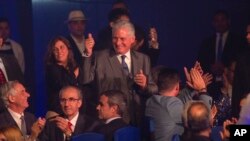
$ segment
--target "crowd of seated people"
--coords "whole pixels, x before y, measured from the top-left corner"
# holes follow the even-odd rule
[[[249,49],[244,50],[243,41],[237,36],[229,31],[229,16],[223,11],[217,11],[214,16],[213,23],[216,33],[204,41],[198,56],[198,60],[191,69],[183,68],[186,78],[184,88],[181,84],[180,73],[175,69],[162,66],[155,66],[160,52],[156,28],[150,28],[148,38],[140,31],[140,27],[134,25],[130,19],[130,12],[123,1],[117,0],[109,14],[109,26],[101,31],[96,42],[91,33],[84,37],[86,18],[82,10],[74,10],[70,12],[66,21],[69,31],[68,37],[58,36],[50,41],[45,58],[45,74],[47,93],[47,107],[48,113],[45,118],[41,117],[37,118],[31,113],[25,110],[30,106],[28,100],[30,96],[26,89],[22,78],[25,70],[21,46],[9,38],[8,20],[0,18],[0,140],[17,141],[23,140],[34,141],[70,141],[74,137],[84,133],[91,132],[103,134],[106,141],[115,141],[114,135],[117,130],[130,125],[140,129],[142,141],[171,141],[177,138],[183,141],[211,141],[213,126],[223,126],[220,139],[226,141],[229,137],[228,130],[225,126],[232,124],[249,124],[249,99],[250,87],[244,82],[249,82]],[[231,110],[235,109],[233,105],[242,106],[242,110],[237,109],[239,120],[226,120],[232,118]],[[250,25],[248,24],[246,40],[250,46]],[[9,65],[4,63],[7,57]],[[148,135],[149,131],[152,136],[148,139]],[[232,100],[236,97],[238,101]]]

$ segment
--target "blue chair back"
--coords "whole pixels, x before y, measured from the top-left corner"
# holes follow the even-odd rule
[[[221,137],[220,136],[220,131],[224,130],[223,129],[223,127],[221,126],[216,126],[212,128],[211,137],[212,140],[215,141],[222,141]]]
[[[90,132],[88,133],[84,133],[73,137],[72,140],[73,141],[105,141],[104,135],[98,133]]]
[[[181,139],[180,140],[180,135],[178,134],[174,134],[171,141],[180,141]]]
[[[140,139],[140,132],[139,128],[131,126],[126,126],[128,127],[124,127],[117,130],[114,135],[114,141],[140,141],[141,137]]]

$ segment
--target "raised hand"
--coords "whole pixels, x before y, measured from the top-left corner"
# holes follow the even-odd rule
[[[213,77],[213,75],[209,73],[206,73],[202,75],[202,77],[204,81],[206,86],[207,86],[212,83]]]
[[[43,129],[45,125],[46,121],[44,118],[38,118],[38,120],[32,125],[31,130],[31,134],[28,140],[29,141],[35,141],[36,140],[38,136],[41,132]]]
[[[190,76],[191,80],[192,83],[188,82],[187,84],[194,89],[200,92],[206,92],[206,86],[204,81],[199,71],[193,68],[192,68],[190,72]]]
[[[87,38],[85,40],[85,45],[86,49],[85,47],[85,52],[87,56],[91,56],[93,51],[93,48],[95,44],[94,38],[93,38],[91,33],[89,33]]]
[[[156,28],[152,27],[149,29],[149,43],[150,47],[155,48],[153,49],[158,49],[158,37],[157,33]]]
[[[73,134],[70,132],[72,132],[69,126],[68,125],[68,120],[66,120],[66,119],[59,116],[55,118],[50,121],[55,121],[55,122],[57,126],[64,134],[68,135]]]
[[[142,89],[146,88],[147,78],[143,73],[142,69],[141,71],[140,69],[139,73],[136,74],[134,78],[135,83],[141,87]]]

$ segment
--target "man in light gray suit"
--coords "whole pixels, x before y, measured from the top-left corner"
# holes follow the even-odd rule
[[[145,98],[149,95],[153,94],[157,92],[157,87],[152,80],[150,72],[150,61],[149,57],[143,54],[138,52],[131,49],[135,41],[135,32],[133,24],[127,21],[119,21],[114,23],[112,27],[112,38],[113,48],[101,51],[94,54],[93,52],[93,46],[85,49],[85,55],[88,56],[83,58],[83,69],[84,73],[83,80],[85,84],[93,82],[93,83],[97,89],[97,94],[107,90],[121,90],[126,96],[128,100],[128,105],[129,113],[128,120],[134,125],[140,125],[144,110]]]

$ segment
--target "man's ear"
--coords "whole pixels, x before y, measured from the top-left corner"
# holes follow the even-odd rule
[[[82,104],[82,100],[79,100],[78,103],[78,108],[80,108]]]
[[[115,105],[111,107],[112,112],[116,112],[117,114],[118,108],[118,107],[119,106]]]
[[[11,103],[15,102],[15,98],[16,100],[15,96],[11,95],[10,96],[9,94],[8,99]]]
[[[114,22],[111,22],[109,23],[110,27],[113,27]]]

